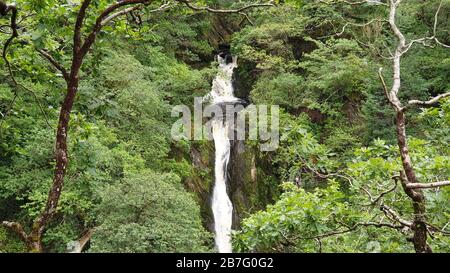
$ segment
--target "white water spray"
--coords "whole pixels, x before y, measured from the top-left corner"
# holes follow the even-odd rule
[[[221,118],[212,120],[212,130],[215,147],[215,182],[212,199],[212,207],[214,218],[215,241],[218,252],[223,253],[231,253],[232,249],[230,236],[232,223],[232,216],[233,206],[227,194],[227,167],[230,156],[230,140],[228,137],[228,123]],[[219,70],[217,75],[213,82],[212,89],[209,95],[213,104],[233,102],[240,101],[233,94],[232,78],[233,70],[237,65],[235,58],[231,63],[226,63],[226,60],[218,55],[219,66]]]

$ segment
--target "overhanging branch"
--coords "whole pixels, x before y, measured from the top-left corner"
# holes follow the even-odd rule
[[[272,7],[276,6],[271,2],[267,3],[259,3],[251,4],[235,9],[216,9],[206,6],[197,6],[193,4],[188,0],[178,0],[178,2],[180,2],[184,4],[189,8],[193,10],[200,11],[207,11],[213,13],[223,13],[221,14],[228,13],[240,13],[245,11],[249,9],[260,7]]]
[[[126,8],[111,14],[109,16],[102,20],[101,25],[102,26],[106,25],[108,23],[115,18],[120,17],[118,16],[124,15],[133,11],[135,11],[143,8],[146,3],[142,3],[142,5],[133,6],[128,8]],[[151,13],[167,10],[173,6],[171,2],[170,1],[168,2],[163,4],[159,7],[146,12]]]
[[[379,228],[386,227],[398,230],[402,229],[404,227],[401,225],[395,225],[390,223],[380,222],[359,222],[361,223],[357,223],[352,226],[348,228],[343,230],[333,231],[326,233],[320,234],[315,236],[305,237],[298,237],[294,239],[298,239],[305,240],[319,239],[333,236],[340,235],[355,231],[356,230],[360,227],[377,227]]]

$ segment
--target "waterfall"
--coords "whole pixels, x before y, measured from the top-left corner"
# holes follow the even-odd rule
[[[233,206],[227,193],[227,167],[230,156],[230,140],[228,137],[229,124],[223,119],[226,117],[216,117],[212,122],[212,130],[215,147],[215,181],[212,199],[212,209],[214,218],[215,241],[218,252],[223,253],[228,253],[232,252],[231,240],[230,235],[232,223],[232,216]],[[236,66],[236,60],[232,58],[230,54],[221,53],[217,58],[219,63],[219,70],[213,82],[212,89],[209,96],[213,104],[232,103],[240,100],[234,96],[232,81],[233,70]]]

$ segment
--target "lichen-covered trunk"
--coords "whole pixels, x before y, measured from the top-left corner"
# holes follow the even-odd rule
[[[27,244],[28,252],[33,253],[42,253],[43,251],[43,249],[41,237],[40,235],[38,239],[37,237],[35,242],[31,237],[29,239],[34,241],[29,241]]]
[[[60,112],[56,134],[55,149],[55,158],[56,162],[52,186],[48,194],[47,202],[44,210],[40,216],[34,221],[31,232],[28,239],[27,245],[30,252],[43,252],[42,241],[42,236],[49,221],[55,212],[60,198],[62,189],[64,182],[64,177],[66,172],[68,161],[67,137],[70,115],[78,88],[78,77],[75,73],[68,82],[67,93],[64,99]]]

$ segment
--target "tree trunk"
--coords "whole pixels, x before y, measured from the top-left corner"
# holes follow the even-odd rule
[[[48,194],[46,206],[42,214],[37,218],[33,224],[32,231],[28,239],[27,245],[31,253],[32,252],[42,252],[42,236],[49,221],[56,210],[64,182],[64,177],[66,172],[68,161],[67,139],[70,117],[70,115],[78,88],[78,73],[79,65],[77,70],[73,72],[67,85],[67,93],[64,99],[60,112],[56,136],[55,151],[55,156],[56,162],[54,176],[52,186]]]
[[[407,184],[412,183],[416,183],[418,182],[412,165],[407,143],[406,134],[406,129],[405,125],[406,119],[404,111],[400,109],[401,110],[397,110],[396,123],[397,139],[401,157],[404,172],[401,176],[402,184],[403,188],[407,195],[411,198],[413,202],[414,218],[412,228],[414,234],[412,240],[416,253],[428,253],[433,252],[427,243],[427,233],[426,218],[425,214],[426,210],[425,203],[425,199],[422,190],[418,189],[411,189],[407,187]]]
[[[31,237],[30,240],[27,244],[28,251],[31,253],[42,253],[43,251],[42,242],[40,237],[35,241],[31,241]]]

